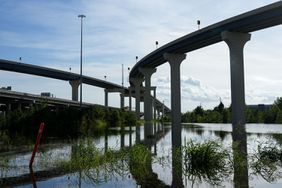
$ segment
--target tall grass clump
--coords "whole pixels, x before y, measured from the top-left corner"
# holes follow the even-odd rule
[[[257,152],[252,155],[251,169],[252,168],[254,174],[259,175],[263,178],[268,182],[273,182],[277,180],[278,179],[282,178],[282,152],[281,147],[276,144],[270,143],[266,143],[268,144],[262,144],[258,145]]]
[[[229,160],[229,154],[227,150],[223,149],[221,145],[215,141],[207,141],[203,143],[194,143],[192,140],[187,142],[183,149],[184,175],[189,179],[193,181],[197,180],[200,182],[205,181],[213,185],[219,185],[226,178],[230,175],[230,171],[231,167]]]

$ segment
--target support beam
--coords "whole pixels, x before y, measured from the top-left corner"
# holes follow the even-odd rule
[[[152,115],[153,117],[152,110],[152,106],[151,89],[151,78],[152,74],[156,72],[156,69],[154,68],[139,68],[139,71],[144,75],[145,79],[145,85],[144,102],[144,120],[148,122],[148,121],[152,121]]]
[[[105,105],[104,103],[105,107],[108,107],[108,90],[106,88],[104,91],[105,95],[104,100],[105,98]]]
[[[129,110],[131,113],[132,109],[132,88],[131,87],[127,88],[129,89]]]
[[[80,84],[80,80],[73,80],[68,82],[70,83],[70,84],[72,88],[72,100],[74,101],[78,101],[78,88]]]
[[[169,62],[171,69],[171,104],[172,124],[172,148],[181,147],[181,93],[180,70],[180,66],[182,62],[186,57],[186,54],[173,54],[165,53],[164,55],[164,59],[165,59]]]
[[[143,78],[130,78],[130,83],[131,81],[134,85],[135,89],[135,106],[136,116],[139,120],[140,118],[140,91],[141,85],[143,81]]]
[[[245,99],[244,76],[244,68],[243,51],[245,43],[250,40],[251,35],[242,33],[230,32],[227,31],[222,33],[222,39],[226,42],[229,47],[230,55],[230,60],[231,82],[231,96],[232,118],[232,125],[245,125],[245,112],[244,114],[245,106]]]
[[[154,96],[153,101],[153,110],[154,108],[153,113],[153,117],[155,121],[156,119],[156,86],[153,90],[154,95],[153,98]]]
[[[124,94],[122,91],[120,94],[120,108],[123,109],[124,107]]]

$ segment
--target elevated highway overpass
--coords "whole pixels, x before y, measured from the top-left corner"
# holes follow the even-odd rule
[[[52,103],[51,101],[57,103],[68,104],[76,106],[78,102],[78,89],[80,82],[80,75],[78,74],[60,70],[51,68],[34,65],[13,61],[8,60],[0,59],[0,70],[15,72],[33,75],[62,80],[69,81],[72,88],[72,102],[69,100],[61,99],[63,101],[56,101],[60,99],[51,98],[50,98],[49,102]],[[83,75],[82,76],[82,83],[106,89],[105,90],[105,106],[108,106],[108,92],[117,92],[121,93],[121,108],[125,107],[124,106],[124,97],[127,96],[130,98],[130,110],[131,108],[131,97],[135,97],[135,92],[126,87],[113,83],[103,80]],[[169,113],[170,109],[160,101],[153,96],[151,96],[155,106],[156,110],[160,112]],[[13,99],[11,98],[17,99],[20,95],[23,100],[23,96],[18,92],[7,92],[9,91],[1,91],[2,97],[4,101],[9,101],[6,99]],[[29,96],[28,100],[34,100],[41,96],[37,96],[39,95],[26,94],[25,98]],[[91,103],[82,103],[87,106]]]
[[[172,141],[173,145],[178,147],[181,146],[181,110],[180,67],[181,62],[186,58],[186,53],[214,44],[224,41],[228,45],[230,52],[231,87],[232,115],[232,119],[233,131],[240,130],[239,126],[243,127],[245,124],[245,117],[244,113],[245,103],[243,49],[246,42],[250,40],[251,36],[250,32],[253,32],[282,24],[282,1],[277,2],[222,21],[179,38],[159,48],[147,55],[135,64],[130,73],[130,82],[133,88],[134,86],[136,93],[140,92],[140,87],[144,79],[145,81],[144,117],[146,121],[152,121],[152,104],[150,96],[151,90],[151,75],[156,72],[156,68],[164,63],[169,62],[171,70],[171,101],[172,123],[173,127],[172,132]],[[136,97],[136,106],[139,107],[140,96],[137,93]],[[148,129],[146,134],[150,135],[153,131]]]

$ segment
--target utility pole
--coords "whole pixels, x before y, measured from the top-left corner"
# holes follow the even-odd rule
[[[79,16],[77,17],[81,19],[81,38],[80,53],[80,108],[82,105],[82,39],[83,23],[83,18],[87,17],[84,15],[77,15]]]

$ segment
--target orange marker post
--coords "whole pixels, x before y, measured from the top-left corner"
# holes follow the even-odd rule
[[[29,167],[32,168],[32,165],[37,151],[39,146],[41,137],[43,132],[43,130],[45,126],[44,122],[43,121],[40,125],[37,137],[36,142],[33,149],[32,155],[30,160]]]

